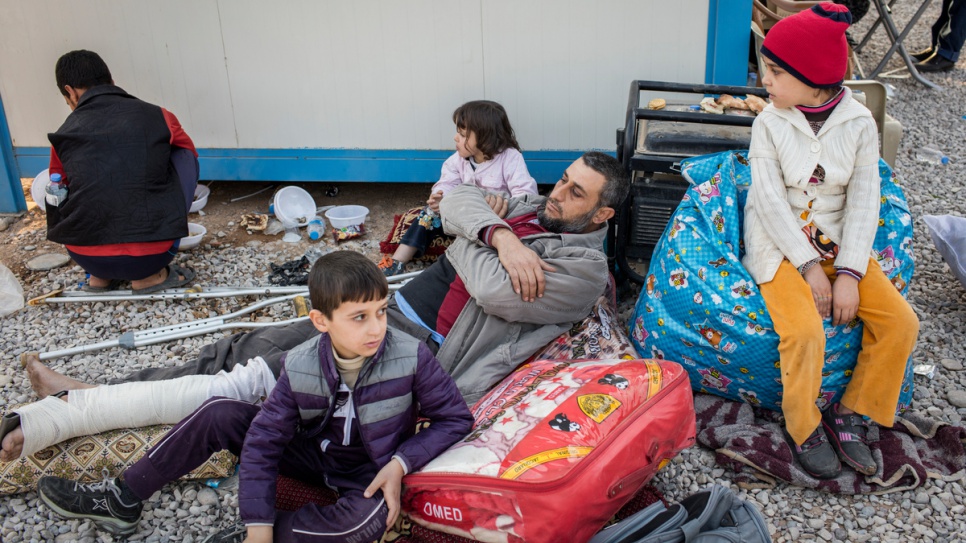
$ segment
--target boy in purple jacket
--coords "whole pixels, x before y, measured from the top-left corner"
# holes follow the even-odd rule
[[[388,286],[382,271],[361,254],[342,250],[323,256],[314,265],[308,282],[313,309],[308,316],[322,334],[287,352],[279,381],[261,408],[242,401],[214,397],[171,430],[165,438],[119,478],[85,485],[49,476],[39,482],[40,497],[47,506],[64,517],[91,519],[99,528],[118,535],[136,531],[144,499],[203,462],[214,452],[226,449],[241,457],[239,500],[240,515],[247,529],[246,542],[310,541],[314,542],[373,541],[394,523],[399,511],[401,480],[406,473],[418,469],[470,431],[473,419],[453,380],[445,373],[424,343],[397,330],[387,330],[386,317]],[[295,512],[275,511],[276,480],[279,473],[318,485],[325,485],[338,491],[338,503],[323,508],[310,503]],[[432,420],[431,426],[415,435],[414,430],[418,413]],[[215,541],[241,541],[239,531]]]

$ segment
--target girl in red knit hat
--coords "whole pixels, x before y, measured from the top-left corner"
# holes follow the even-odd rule
[[[745,210],[745,255],[742,262],[757,282],[780,339],[779,352],[783,388],[782,407],[790,445],[805,471],[817,478],[833,478],[841,472],[841,462],[868,476],[878,469],[866,441],[867,417],[883,426],[892,427],[906,364],[914,347],[919,327],[917,316],[871,256],[880,207],[877,128],[871,113],[842,84],[847,70],[848,50],[845,33],[852,20],[846,7],[826,2],[781,20],[767,34],[761,50],[766,69],[762,82],[772,102],[754,122],[749,157],[753,179]],[[863,323],[862,346],[852,377],[840,401],[821,411],[818,405],[824,360],[825,318],[840,326],[858,317]]]

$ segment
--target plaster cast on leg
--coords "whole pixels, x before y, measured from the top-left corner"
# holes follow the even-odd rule
[[[247,365],[236,365],[231,372],[222,371],[215,375],[208,389],[210,397],[221,396],[248,402],[253,404],[257,403],[268,396],[276,384],[275,376],[264,360],[260,356],[248,360]]]
[[[177,423],[196,409],[208,398],[208,386],[215,377],[207,375],[195,375],[166,381],[146,382],[134,382],[70,391],[67,402],[52,396],[17,409],[24,435],[23,456],[32,454],[49,446],[74,437],[94,434],[115,429]]]
[[[230,372],[223,371],[216,375],[197,375],[168,380],[125,383],[71,391],[66,401],[50,396],[40,401],[17,408],[24,436],[23,456],[32,454],[52,445],[77,436],[90,435],[114,429],[140,427],[158,424],[175,424],[190,414],[210,397],[221,396],[256,403],[269,395],[276,382],[274,375],[260,356],[249,360],[247,365],[238,365]]]

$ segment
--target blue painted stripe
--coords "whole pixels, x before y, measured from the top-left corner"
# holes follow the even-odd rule
[[[49,147],[14,147],[13,151],[17,166],[20,172],[20,176],[24,177],[31,178],[41,171],[49,167],[50,151]]]
[[[20,179],[20,171],[18,167],[3,104],[2,97],[0,97],[0,212],[7,213],[19,212],[26,209],[26,203]]]
[[[303,149],[199,149],[201,180],[244,181],[332,182],[434,182],[439,179],[442,163],[453,151],[429,150]],[[540,184],[555,183],[563,172],[583,151],[554,150],[550,151],[527,151],[523,153],[530,173]],[[24,176],[31,177],[49,166],[49,147],[18,147],[14,149],[17,163]]]
[[[705,83],[725,85],[747,85],[749,40],[751,36],[750,25],[752,9],[752,2],[748,0],[709,0],[709,9]]]

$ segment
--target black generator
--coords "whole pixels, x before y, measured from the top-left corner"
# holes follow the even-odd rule
[[[624,278],[643,283],[651,254],[690,184],[680,174],[680,162],[686,158],[730,150],[747,149],[750,144],[751,127],[756,114],[743,110],[730,110],[719,115],[701,110],[699,103],[703,97],[725,94],[739,97],[751,94],[766,98],[768,92],[760,88],[697,84],[686,84],[637,80],[631,83],[624,128],[617,130],[617,156],[630,176],[631,186],[628,198],[618,210],[609,232],[607,251],[620,285]],[[641,108],[641,92],[667,96],[661,109]]]

